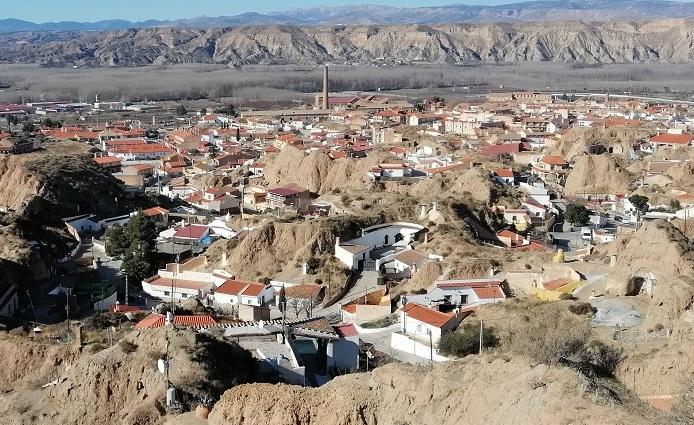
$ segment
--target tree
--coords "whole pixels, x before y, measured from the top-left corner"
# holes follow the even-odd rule
[[[105,247],[107,255],[114,258],[121,258],[129,246],[129,242],[125,234],[124,228],[121,226],[113,226],[106,231],[105,236]]]
[[[233,104],[229,104],[224,110],[224,113],[233,117],[237,117],[238,115],[234,105]]]
[[[157,230],[154,222],[141,214],[136,214],[125,226],[111,228],[106,235],[106,248],[108,256],[122,258],[121,270],[132,282],[138,282],[151,275],[156,265],[156,246]]]
[[[465,323],[462,328],[462,332],[447,332],[442,335],[439,342],[439,349],[445,355],[450,355],[458,357],[463,357],[471,354],[475,354],[479,353],[480,327],[479,323]],[[483,348],[489,348],[496,347],[499,342],[499,338],[495,335],[494,328],[489,327],[483,329]]]
[[[31,133],[35,131],[35,127],[33,123],[29,122],[26,122],[22,127],[22,132],[25,133]]]
[[[63,123],[59,121],[51,119],[52,118],[47,117],[41,121],[42,126],[48,128],[55,128],[60,127],[64,124]]]
[[[19,124],[20,120],[19,119],[16,115],[7,115],[7,120],[8,126],[15,125]]]
[[[633,195],[628,198],[631,203],[632,203],[639,213],[646,213],[648,210],[648,206],[649,198],[645,196],[641,195]]]
[[[674,212],[680,210],[682,207],[680,201],[677,199],[672,199],[669,204],[672,211]]]
[[[176,114],[179,116],[184,116],[187,114],[187,110],[185,106],[181,104],[179,104],[176,109]]]
[[[589,221],[590,217],[590,213],[587,208],[581,205],[577,204],[569,204],[566,209],[565,216],[566,221],[567,221],[573,225],[584,225]]]
[[[207,110],[204,106],[200,111],[201,116],[202,115],[206,115],[207,114]]]

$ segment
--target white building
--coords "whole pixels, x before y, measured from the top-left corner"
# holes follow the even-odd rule
[[[403,333],[425,340],[430,337],[431,342],[435,344],[438,342],[443,332],[454,330],[462,320],[462,316],[454,313],[445,313],[414,303],[408,303],[400,310],[400,329]]]
[[[462,310],[470,308],[475,308],[481,305],[505,301],[507,297],[502,288],[502,280],[494,278],[477,278],[479,279],[451,280],[442,280],[436,281],[426,294],[406,295],[406,302],[409,302],[431,307],[441,308],[446,305],[450,309],[456,308]]]
[[[171,300],[173,295],[173,300],[179,300],[194,297],[204,300],[211,291],[233,277],[230,273],[220,270],[216,270],[212,272],[204,272],[196,271],[200,266],[204,266],[207,262],[206,257],[200,256],[192,259],[183,264],[177,263],[173,263],[167,264],[165,269],[160,269],[156,275],[142,281],[143,291],[153,297],[165,300]]]
[[[265,285],[258,283],[253,283],[245,282],[229,279],[214,290],[214,301],[215,305],[236,305],[241,304],[245,305],[262,306],[272,301],[274,298],[275,291],[272,285]]]
[[[361,236],[341,244],[340,237],[336,238],[335,247],[335,256],[350,269],[358,269],[362,268],[366,262],[371,261],[370,254],[372,250],[389,246],[398,247],[405,247],[412,243],[418,233],[425,229],[423,226],[414,223],[396,222],[372,226],[361,230]]]

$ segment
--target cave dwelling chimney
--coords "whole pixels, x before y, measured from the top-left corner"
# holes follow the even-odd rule
[[[223,252],[222,255],[222,261],[221,259],[222,266],[226,267],[228,265],[228,261],[227,252]]]
[[[335,248],[337,251],[337,249],[340,245],[340,238],[339,236],[335,238]]]
[[[329,110],[329,72],[328,65],[325,63],[323,73],[323,85],[322,108],[324,110]]]

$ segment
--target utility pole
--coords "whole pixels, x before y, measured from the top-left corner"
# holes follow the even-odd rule
[[[483,322],[484,321],[480,320],[480,327],[479,346],[479,354],[481,354],[483,350]]]
[[[129,297],[128,280],[128,276],[126,273],[125,278],[125,305],[127,306],[129,302]]]
[[[429,337],[430,347],[430,360],[432,367],[433,365],[433,340],[432,333],[431,329],[427,328],[428,333]]]
[[[67,326],[67,335],[68,339],[70,335],[70,326],[69,307],[69,294],[70,293],[66,292],[66,306]]]

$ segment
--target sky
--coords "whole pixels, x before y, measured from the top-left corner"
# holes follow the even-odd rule
[[[86,21],[90,22],[111,19],[125,19],[135,21],[150,19],[159,20],[189,18],[204,16],[227,16],[247,12],[257,12],[280,11],[298,7],[331,6],[363,4],[379,4],[404,7],[425,6],[435,6],[458,3],[471,4],[499,4],[515,2],[519,0],[349,0],[255,0],[251,1],[231,0],[35,0],[31,1],[12,1],[2,5],[2,18],[15,18],[39,23],[57,21]]]

